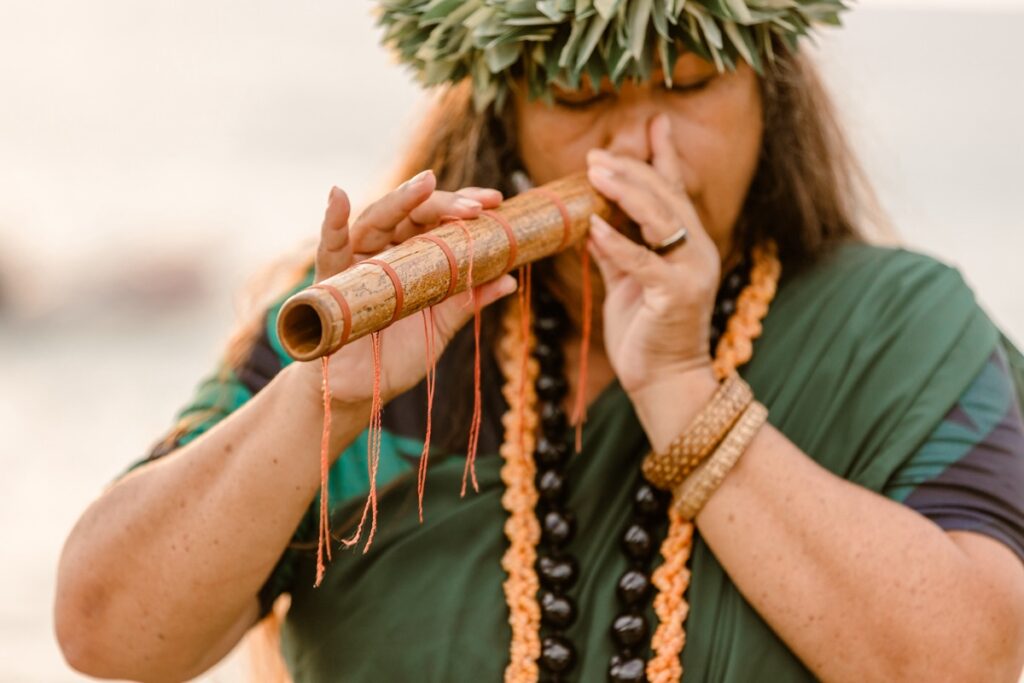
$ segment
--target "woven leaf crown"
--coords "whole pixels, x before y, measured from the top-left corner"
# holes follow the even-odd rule
[[[848,9],[843,0],[380,0],[379,24],[385,28],[382,42],[396,51],[400,60],[411,67],[420,83],[430,86],[472,78],[475,103],[480,110],[492,102],[503,103],[511,81],[524,76],[531,97],[551,101],[550,84],[576,89],[585,72],[595,84],[607,77],[617,89],[625,79],[649,80],[657,56],[661,64],[672,65],[683,50],[691,51],[716,65],[719,71],[734,69],[740,58],[762,74],[765,62],[774,60],[773,36],[788,49],[796,50],[798,39],[819,25],[840,25],[840,13]],[[665,82],[671,87],[671,68],[664,68]]]

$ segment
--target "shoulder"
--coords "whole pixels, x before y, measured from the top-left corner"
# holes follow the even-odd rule
[[[955,326],[972,320],[981,325],[987,318],[980,308],[973,292],[958,269],[931,255],[903,248],[856,243],[844,243],[833,248],[812,265],[794,273],[784,273],[772,313],[789,324],[807,318],[835,317],[848,332],[859,330],[866,332],[923,325],[922,329],[935,325]]]
[[[788,280],[784,279],[784,284],[791,284],[798,288],[811,284],[819,286],[829,283],[866,288],[873,286],[895,287],[888,294],[895,295],[938,284],[968,289],[963,277],[957,268],[931,255],[906,248],[854,242],[847,242],[835,246],[828,251],[814,264],[795,274]]]

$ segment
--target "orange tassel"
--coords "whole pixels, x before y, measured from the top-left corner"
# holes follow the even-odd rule
[[[474,264],[474,242],[472,233],[463,220],[452,217],[451,222],[455,223],[465,232],[468,243],[468,255],[467,284],[474,309],[474,319],[473,323],[474,337],[474,404],[468,440],[466,462],[464,471],[460,496],[464,497],[467,489],[467,480],[471,480],[474,491],[479,493],[479,488],[475,470],[475,462],[482,419],[481,360],[480,338],[481,334],[481,309],[479,300],[474,288],[473,274]]]
[[[327,559],[331,560],[328,494],[328,483],[329,469],[328,465],[331,424],[331,407],[332,397],[329,382],[329,354],[321,358],[322,362],[323,384],[323,396],[324,412],[320,454],[321,476],[320,501],[319,528],[315,587],[321,584],[325,571],[324,553],[326,548]]]
[[[581,337],[579,353],[577,384],[572,421],[576,429],[575,438],[575,449],[578,454],[582,449],[582,430],[586,417],[586,392],[588,369],[588,360],[591,336],[593,295],[592,289],[589,252],[585,246],[581,244],[582,290],[582,304]]]
[[[380,386],[381,370],[381,340],[379,331],[370,334],[373,365],[373,388],[370,419],[367,434],[367,458],[369,481],[369,492],[359,524],[353,536],[342,541],[344,547],[351,547],[359,542],[367,517],[371,517],[371,527],[363,550],[364,554],[368,551],[376,531],[377,521],[377,509],[376,480],[379,464],[381,444],[381,413],[382,407]]]
[[[521,339],[530,339],[530,334],[532,307],[532,267],[529,263],[519,269],[518,275],[519,283],[517,290],[520,331]],[[521,452],[525,455],[527,450],[523,448],[524,438],[524,422],[521,410],[525,404],[526,386],[526,368],[530,353],[529,345],[525,344],[521,347],[519,362],[519,372],[520,382],[518,387],[519,425],[519,439]]]
[[[419,513],[419,522],[423,523],[423,503],[431,437],[432,423],[432,409],[436,377],[436,364],[434,340],[435,336],[435,319],[433,307],[422,312],[423,316],[427,369],[426,379],[427,401],[426,424],[423,449],[420,457],[417,486]]]

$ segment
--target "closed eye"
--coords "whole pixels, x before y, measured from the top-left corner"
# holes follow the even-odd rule
[[[565,94],[555,94],[554,101],[558,106],[575,110],[583,110],[616,96],[611,92],[602,92],[587,96],[576,96]],[[675,93],[686,93],[699,91],[705,88],[716,77],[712,75],[690,83],[674,83],[670,86],[665,86],[663,82],[661,87],[668,92]]]

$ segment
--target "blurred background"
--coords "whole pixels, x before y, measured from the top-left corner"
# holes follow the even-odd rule
[[[360,204],[375,197],[420,109],[420,93],[380,47],[367,2],[348,0],[241,1],[5,0],[0,5],[0,466],[4,473],[0,499],[0,681],[75,681],[53,641],[51,616],[56,562],[63,539],[82,510],[113,477],[148,450],[214,363],[234,321],[238,296],[247,279],[280,254],[316,236],[328,189],[337,183]],[[863,0],[846,18],[846,29],[820,34],[816,50],[878,193],[904,243],[958,265],[990,313],[1017,342],[1024,340],[1022,187],[1024,180],[1024,86],[1018,43],[1024,31],[1024,2]],[[207,681],[234,681],[242,677],[237,654],[202,678]]]

